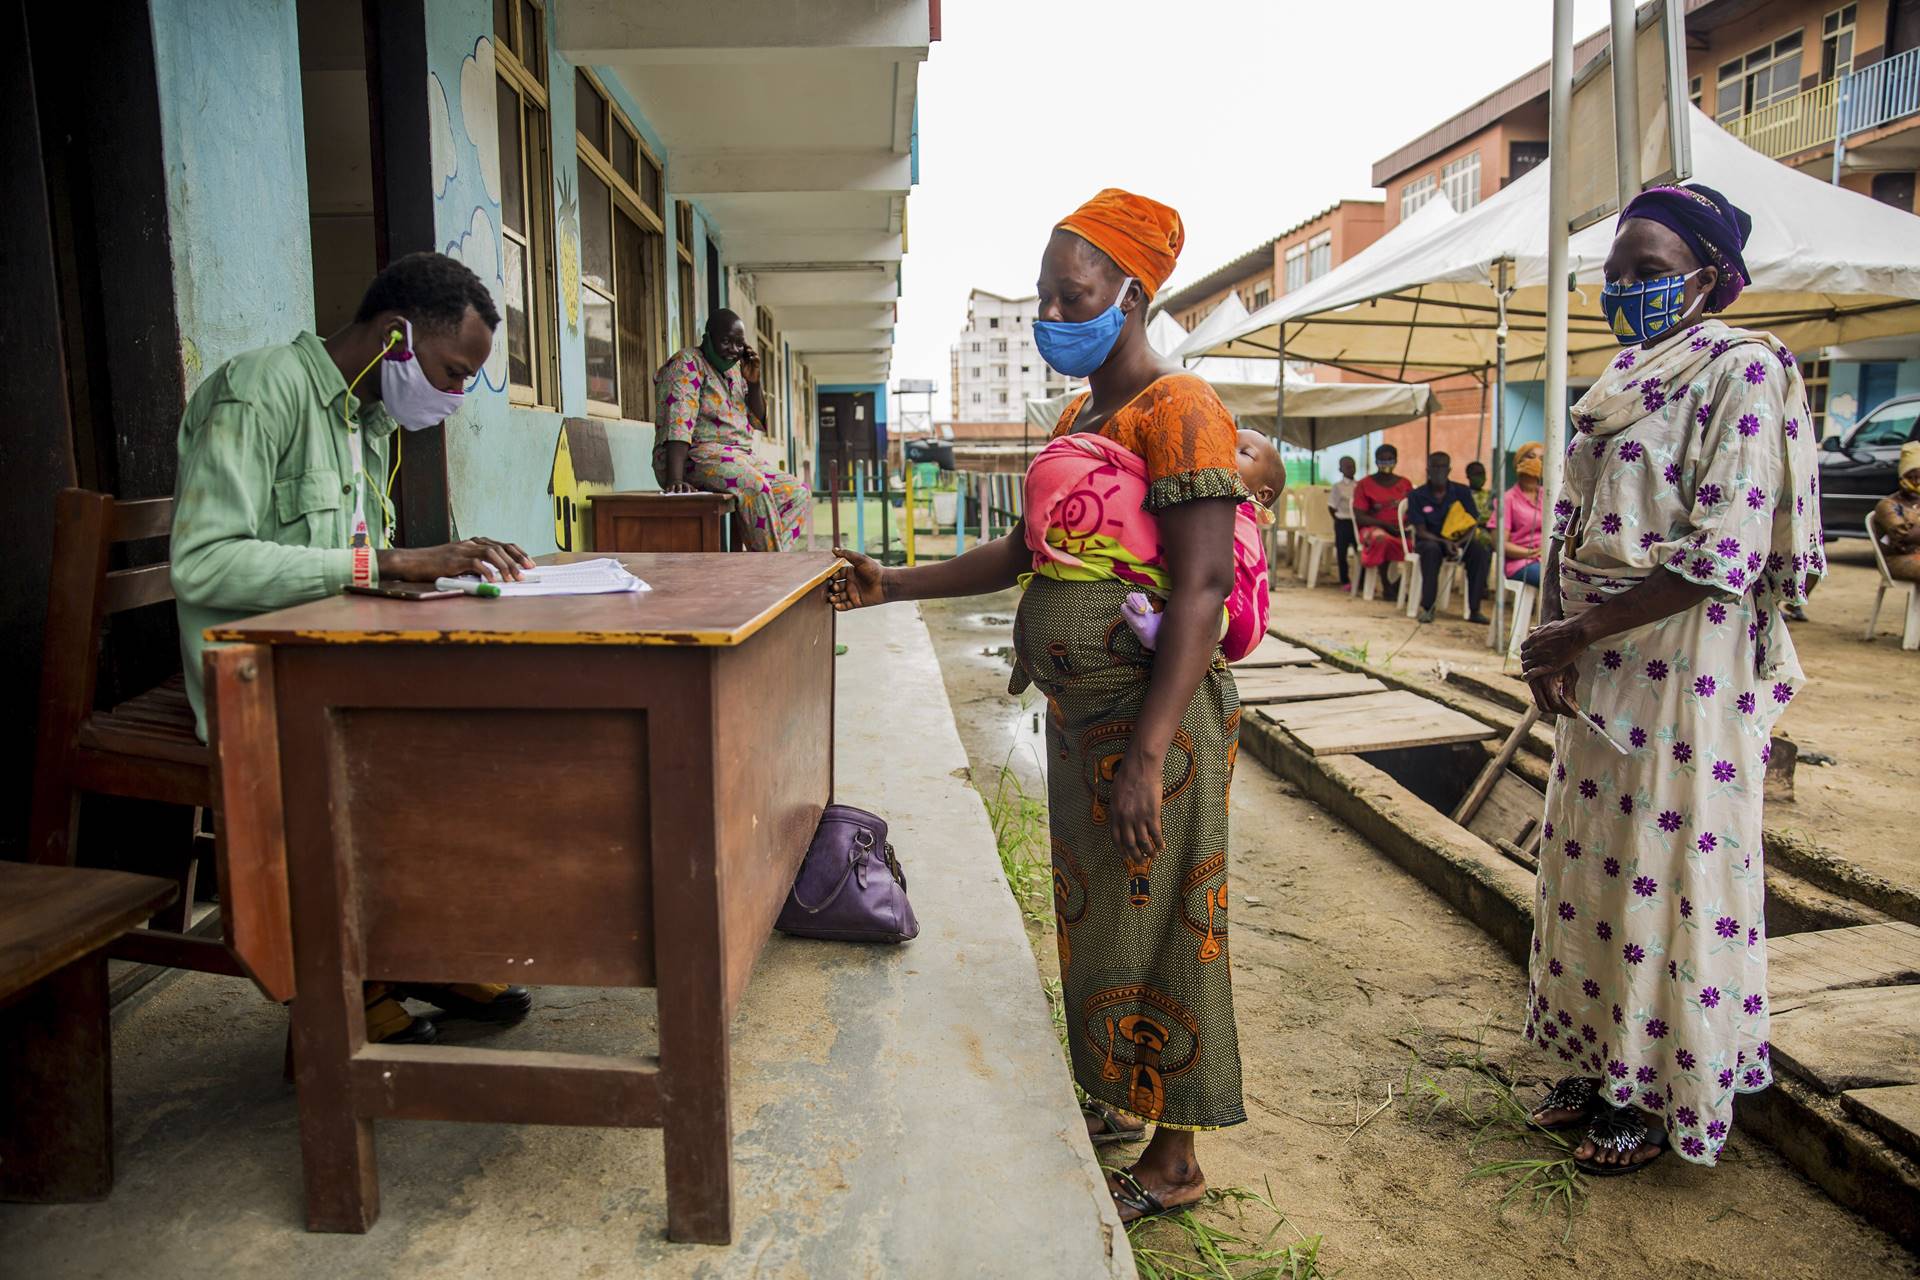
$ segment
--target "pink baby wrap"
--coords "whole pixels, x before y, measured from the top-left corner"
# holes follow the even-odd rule
[[[1024,537],[1033,555],[1033,573],[1065,581],[1120,580],[1165,599],[1171,586],[1155,516],[1144,508],[1148,487],[1145,460],[1096,432],[1060,435],[1038,453],[1025,476]],[[1237,510],[1234,531],[1235,577],[1226,607],[1226,626],[1220,645],[1231,662],[1250,654],[1264,633],[1268,615],[1268,571],[1255,503],[1245,502]]]

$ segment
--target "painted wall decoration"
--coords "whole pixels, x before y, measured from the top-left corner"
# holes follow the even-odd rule
[[[548,490],[553,501],[555,542],[560,551],[581,551],[591,549],[590,504],[592,496],[616,491],[614,462],[605,424],[596,420],[570,417],[562,419],[556,439]]]
[[[483,36],[476,40],[473,53],[463,61],[460,73],[460,109],[467,136],[477,150],[480,174],[488,200],[498,206],[501,198],[501,180],[498,141],[498,110],[494,46],[489,38]]]
[[[484,207],[474,207],[466,230],[458,239],[448,242],[442,251],[462,262],[488,286],[498,309],[504,292],[500,263],[499,235],[489,210]],[[507,384],[507,347],[504,331],[499,331],[486,363],[468,386],[470,392],[482,382],[494,392],[505,391]],[[469,425],[478,430],[478,423],[469,420]]]
[[[579,328],[581,264],[578,228],[578,199],[569,175],[563,170],[558,175],[559,198],[557,224],[559,288],[569,333],[577,333]]]
[[[430,130],[430,155],[432,171],[432,192],[436,199],[443,197],[459,172],[458,158],[446,93],[438,75],[430,72],[428,76],[427,95]]]

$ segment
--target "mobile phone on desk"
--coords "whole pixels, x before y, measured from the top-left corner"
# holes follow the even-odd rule
[[[437,588],[433,583],[400,582],[367,586],[350,585],[345,589],[347,593],[413,601],[419,601],[461,597],[462,592]]]

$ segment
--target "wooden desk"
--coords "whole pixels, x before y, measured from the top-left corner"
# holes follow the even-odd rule
[[[0,1099],[0,1199],[47,1203],[105,1198],[112,1186],[111,1065],[105,946],[171,902],[178,891],[170,881],[116,871],[0,862]]]
[[[595,552],[716,552],[729,549],[726,531],[738,504],[732,494],[711,493],[667,494],[656,491],[634,491],[592,495],[590,499]],[[732,549],[739,550],[738,529],[733,529]]]
[[[621,555],[655,590],[637,595],[413,602],[343,596],[243,621],[214,634],[249,646],[270,678],[273,715],[263,718],[280,754],[297,988],[293,1033],[310,1230],[365,1231],[379,1215],[371,1121],[383,1118],[663,1127],[670,1237],[718,1244],[732,1238],[728,1023],[831,792],[834,622],[824,587],[837,562],[822,555]],[[366,1043],[361,985],[368,979],[658,988],[659,1055],[625,1057]]]

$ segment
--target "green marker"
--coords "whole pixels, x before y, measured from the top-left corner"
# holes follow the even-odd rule
[[[492,583],[470,578],[452,578],[443,577],[435,579],[435,590],[459,592],[468,595],[486,598],[495,598],[502,595],[500,588]]]

